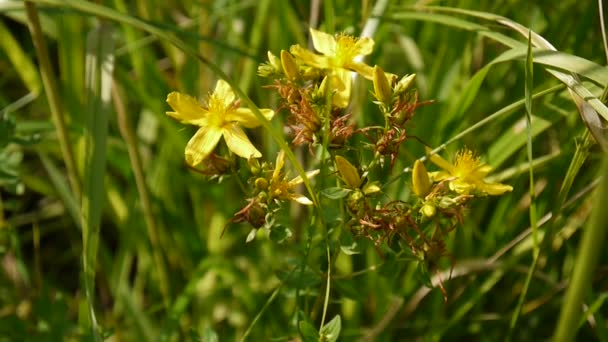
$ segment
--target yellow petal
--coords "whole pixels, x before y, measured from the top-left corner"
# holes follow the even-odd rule
[[[348,63],[345,67],[352,70],[356,72],[365,78],[369,80],[373,80],[374,76],[374,68],[364,63],[356,62],[352,62],[354,63]],[[387,79],[392,80],[393,75],[389,73],[385,73],[385,76],[387,76]]]
[[[331,81],[330,85],[332,90],[333,88],[335,92],[333,99],[333,104],[340,108],[346,108],[350,102],[350,98],[352,85],[351,72],[347,70],[343,69],[337,69],[333,75],[328,79]]]
[[[364,37],[364,38],[357,39],[359,40],[355,43],[355,49],[358,50],[358,54],[361,55],[368,55],[372,53],[373,52],[374,42],[371,38],[367,37]]]
[[[495,196],[496,195],[501,195],[505,193],[505,192],[509,192],[513,190],[512,186],[499,183],[484,183],[479,186],[478,185],[479,190],[491,195]]]
[[[306,205],[312,205],[313,203],[312,201],[305,196],[297,194],[293,194],[289,196],[291,200],[293,200],[301,204]]]
[[[280,71],[281,69],[282,68],[280,59],[276,56],[270,51],[268,51],[268,57],[269,63],[273,66],[276,71]]]
[[[248,159],[252,157],[257,158],[261,157],[261,153],[255,148],[241,128],[236,124],[225,125],[222,129],[222,133],[229,149],[236,154],[241,157]]]
[[[470,183],[459,179],[456,179],[449,182],[449,188],[459,194],[467,194],[472,191],[476,188],[475,184]]]
[[[336,40],[334,36],[327,33],[310,28],[310,32],[313,44],[316,50],[324,54],[324,55],[331,56],[335,55],[336,49]]]
[[[218,99],[221,99],[223,103],[225,108],[229,107],[234,102],[236,98],[234,93],[230,85],[224,80],[221,79],[217,81],[215,89],[212,95],[213,96]]]
[[[284,166],[284,151],[282,150],[278,152],[272,177],[272,180],[277,181],[282,170]]]
[[[325,56],[318,55],[298,45],[295,45],[290,48],[290,53],[296,57],[302,62],[313,67],[323,69],[327,69],[332,67],[331,59]]]
[[[167,97],[167,103],[173,108],[174,112],[166,112],[166,114],[178,120],[183,123],[193,124],[201,126],[206,125],[206,116],[207,112],[194,97],[178,92],[171,92]]]
[[[189,141],[185,149],[185,158],[187,163],[193,166],[195,166],[205,159],[213,150],[217,144],[221,136],[221,130],[215,127],[212,126],[208,127],[201,127]]]
[[[252,128],[260,126],[261,124],[257,117],[250,109],[246,108],[238,108],[238,109],[230,111],[225,114],[224,120],[230,122],[237,122],[247,128]],[[267,120],[271,120],[274,115],[274,111],[267,109],[260,109],[261,113]]]
[[[438,155],[434,154],[429,156],[430,161],[441,168],[450,173],[453,173],[453,165]],[[427,147],[426,148],[425,146],[426,153],[430,155],[431,149]]]
[[[288,186],[293,187],[303,182],[303,180],[301,176],[297,176],[288,182]],[[319,174],[320,172],[320,170],[316,169],[318,170],[314,170],[306,172],[306,175],[308,179],[309,179]]]

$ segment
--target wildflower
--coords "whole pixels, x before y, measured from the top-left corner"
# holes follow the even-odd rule
[[[315,49],[323,55],[315,54],[298,45],[291,46],[290,52],[304,63],[319,69],[329,69],[330,73],[328,75],[332,86],[337,92],[333,100],[334,105],[343,108],[347,106],[350,98],[351,88],[351,71],[356,72],[369,80],[373,80],[373,68],[367,64],[354,60],[358,56],[362,56],[371,54],[375,42],[369,38],[358,38],[347,35],[338,35],[334,36],[311,28],[310,32]]]
[[[435,181],[448,181],[450,189],[460,194],[468,194],[477,192],[482,194],[493,195],[500,195],[513,189],[511,186],[499,183],[489,183],[484,180],[486,176],[492,169],[490,166],[480,161],[479,157],[475,156],[473,152],[465,148],[457,153],[453,165],[438,155],[430,155],[430,161],[444,170],[442,171],[429,173],[429,176]],[[427,148],[427,154],[430,149]]]
[[[268,193],[271,198],[281,200],[292,200],[304,205],[310,205],[314,203],[311,200],[305,196],[294,192],[295,187],[303,182],[302,177],[298,176],[288,181],[286,175],[282,173],[285,158],[284,151],[280,151],[277,156],[275,166],[270,183],[268,186]],[[308,178],[316,176],[320,171],[317,169],[306,173]]]
[[[240,125],[250,129],[262,125],[252,111],[246,108],[239,108],[234,93],[227,82],[219,80],[213,93],[209,95],[206,106],[202,106],[196,99],[188,95],[177,92],[173,92],[168,95],[167,101],[174,111],[165,113],[183,123],[201,126],[185,147],[185,157],[188,164],[195,166],[208,157],[223,135],[228,148],[237,155],[244,158],[261,158],[261,153],[255,148],[241,128]],[[271,109],[259,109],[267,121],[273,117],[274,113]]]

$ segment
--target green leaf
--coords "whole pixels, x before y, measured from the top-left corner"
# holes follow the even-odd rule
[[[114,43],[110,26],[101,26],[88,34],[87,41],[86,72],[86,84],[88,121],[84,136],[86,153],[85,157],[84,188],[82,199],[83,268],[86,298],[88,302],[91,323],[93,330],[97,331],[94,305],[95,271],[97,267],[97,253],[99,245],[101,218],[105,195],[104,186],[104,181],[106,166],[106,143],[108,132],[108,119],[112,109],[111,100],[111,89],[113,76],[114,58],[113,53]]]
[[[327,188],[320,191],[321,195],[322,195],[330,199],[339,199],[343,198],[348,195],[351,191],[350,189],[347,189],[339,187],[329,187],[331,188]]]
[[[317,331],[311,324],[305,321],[300,321],[298,325],[299,327],[300,334],[303,340],[303,342],[318,342],[320,339],[319,333]]]
[[[324,341],[333,342],[337,341],[340,334],[341,326],[341,319],[339,315],[336,315],[331,321],[324,325],[321,331],[321,337]]]

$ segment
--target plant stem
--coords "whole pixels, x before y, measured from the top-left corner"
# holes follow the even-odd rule
[[[152,202],[147,188],[141,159],[137,145],[135,134],[127,116],[127,112],[123,101],[117,88],[118,84],[114,83],[112,90],[112,94],[114,105],[117,115],[117,119],[120,132],[125,142],[133,171],[139,196],[141,200],[144,217],[156,267],[158,271],[159,285],[165,308],[169,308],[171,295],[170,284],[168,278],[166,265],[162,253],[159,236],[159,230],[154,217]]]

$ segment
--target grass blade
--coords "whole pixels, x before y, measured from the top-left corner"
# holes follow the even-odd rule
[[[527,131],[527,150],[529,169],[529,189],[530,203],[529,207],[530,223],[534,242],[533,255],[533,261],[528,271],[526,279],[515,310],[512,316],[507,340],[510,340],[517,324],[518,319],[521,313],[522,308],[531,280],[536,268],[540,251],[540,244],[538,230],[538,224],[536,214],[536,203],[534,183],[533,153],[532,150],[532,115],[533,111],[532,100],[533,78],[533,63],[532,34],[530,30],[528,41],[528,46],[525,69],[525,100]]]
[[[104,186],[104,181],[106,158],[106,140],[108,132],[108,119],[111,108],[111,96],[112,74],[114,65],[112,32],[109,27],[102,24],[99,28],[91,32],[87,38],[86,75],[87,108],[88,121],[84,136],[85,142],[85,178],[82,202],[83,252],[83,265],[85,289],[88,304],[90,323],[95,339],[100,339],[94,307],[95,289],[95,275],[102,209],[105,195]]]
[[[567,291],[553,338],[554,341],[573,341],[578,327],[578,321],[583,314],[581,308],[582,303],[590,288],[595,269],[604,247],[608,225],[608,211],[605,210],[605,204],[608,203],[608,176],[608,156],[605,152],[603,155],[603,165],[599,173],[603,176],[595,196],[597,196],[596,205],[586,226],[579,246],[571,280]]]

